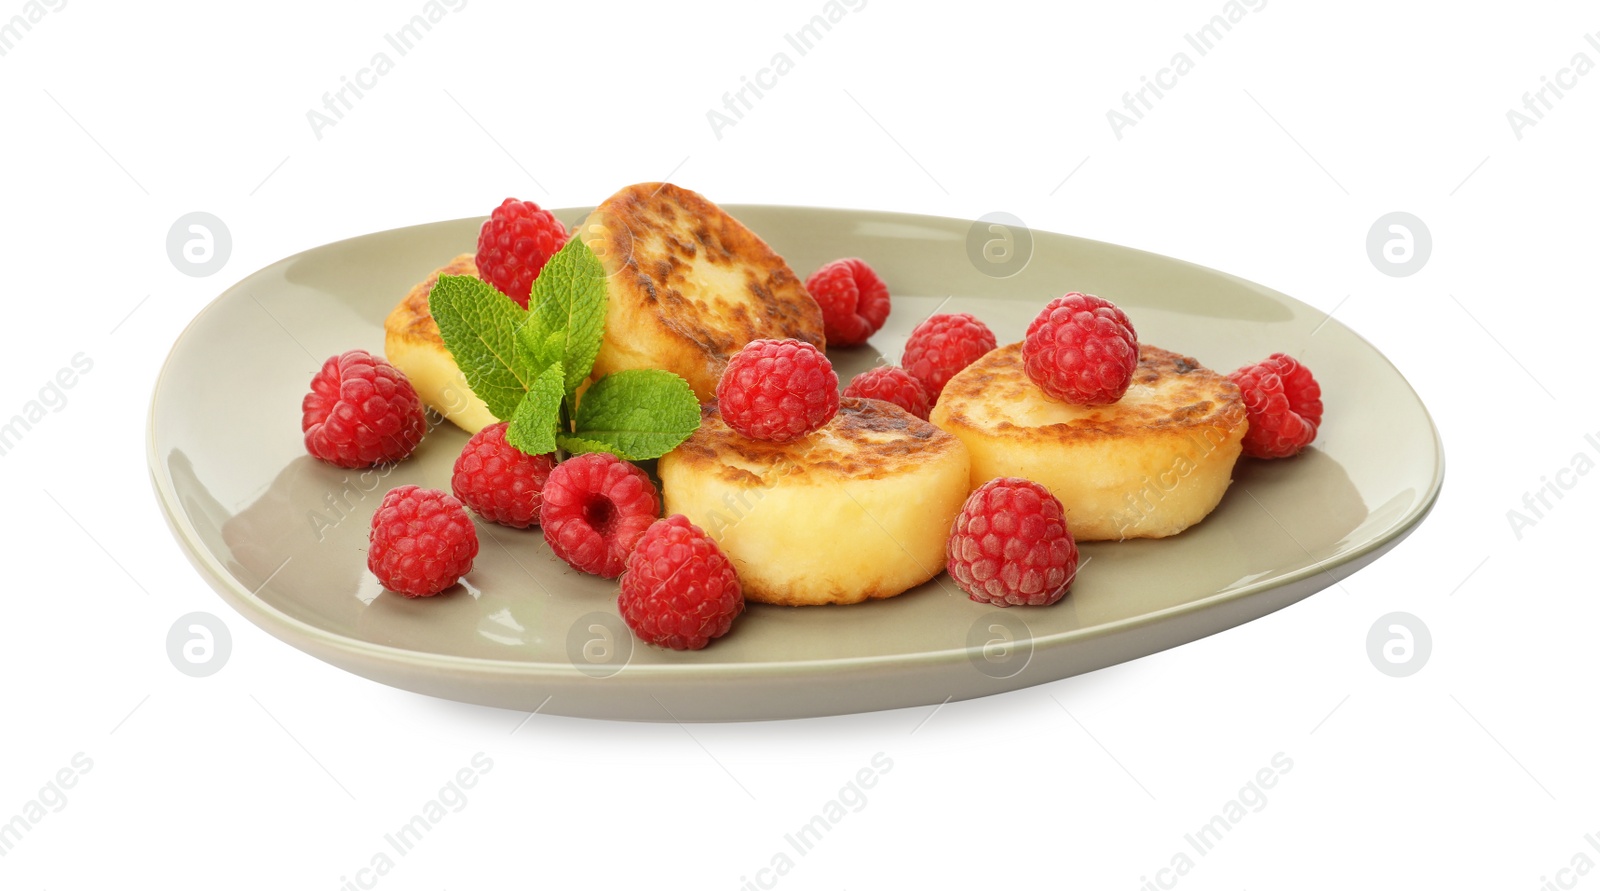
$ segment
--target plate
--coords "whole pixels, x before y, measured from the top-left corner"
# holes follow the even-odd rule
[[[421,225],[358,237],[299,253],[252,274],[210,303],[180,335],[156,382],[149,415],[148,456],[155,491],[175,537],[200,573],[232,608],[273,635],[328,663],[386,684],[434,696],[525,711],[616,719],[689,721],[793,718],[939,703],[1023,688],[1133,659],[1247,622],[1298,601],[1369,564],[1418,526],[1436,500],[1443,478],[1443,446],[1424,406],[1399,372],[1371,345],[1327,314],[1259,285],[1181,261],[1118,246],[995,223],[867,211],[734,205],[727,209],[769,242],[801,276],[839,256],[867,258],[891,288],[894,312],[867,346],[831,354],[842,381],[881,360],[897,362],[909,330],[933,312],[971,312],[991,326],[1002,343],[1017,341],[1045,301],[1070,289],[1099,294],[1124,307],[1143,339],[1225,371],[1282,350],[1314,368],[1324,392],[1326,424],[1313,447],[1290,461],[1241,460],[1225,498],[1208,519],[1172,539],[1083,544],[1081,573],[1069,595],[1051,607],[1002,609],[972,602],[944,576],[893,599],[846,606],[791,608],[752,604],[727,636],[696,652],[666,651],[636,642],[616,614],[616,583],[573,572],[548,550],[539,532],[479,523],[480,556],[461,586],[418,601],[384,591],[364,565],[369,519],[387,489],[409,483],[448,489],[451,465],[468,436],[447,422],[433,427],[410,459],[390,467],[350,472],[309,458],[299,435],[299,407],[312,375],[327,357],[355,347],[382,353],[384,317],[410,286],[475,242],[481,218]],[[556,214],[571,226],[588,211],[575,207]]]

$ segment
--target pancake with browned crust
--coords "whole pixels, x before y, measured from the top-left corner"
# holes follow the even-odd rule
[[[444,344],[437,325],[429,310],[429,293],[441,275],[478,275],[473,253],[462,253],[413,287],[385,319],[385,355],[388,360],[406,374],[423,402],[468,432],[474,433],[497,420],[472,390]]]
[[[1045,394],[1024,372],[1020,342],[993,350],[950,379],[929,420],[962,439],[971,455],[972,487],[998,477],[1023,477],[1043,484],[1062,500],[1070,530],[1079,541],[1168,537],[1203,519],[1219,502],[1229,483],[1247,425],[1245,408],[1238,386],[1190,358],[1143,343],[1131,386],[1116,404],[1090,406],[1071,405]]]
[[[682,513],[708,533],[734,562],[747,599],[785,605],[843,604],[894,596],[930,579],[945,568],[945,547],[954,519],[968,494],[970,475],[966,450],[959,439],[887,402],[846,397],[834,418],[818,431],[785,444],[752,440],[728,428],[713,403],[704,406],[699,430],[658,462],[666,514]]]
[[[758,236],[698,193],[667,183],[643,183],[626,187],[599,205],[575,231],[599,258],[608,276],[606,333],[594,365],[595,377],[622,369],[661,368],[682,375],[702,402],[710,400],[729,356],[752,340],[793,338],[824,347],[822,312],[791,267]]]

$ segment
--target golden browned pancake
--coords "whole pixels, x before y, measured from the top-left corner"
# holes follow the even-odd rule
[[[843,397],[838,414],[820,430],[785,444],[752,440],[728,428],[713,403],[703,408],[701,426],[688,440],[658,461],[666,514],[682,513],[713,537],[733,562],[748,600],[787,605],[841,604],[894,596],[933,577],[945,568],[945,546],[955,517],[969,492],[968,455],[960,440],[884,401]]]
[[[1047,395],[1025,375],[1019,342],[992,351],[950,379],[931,414],[930,421],[961,438],[970,452],[973,488],[996,477],[1024,477],[1045,485],[1063,502],[1070,530],[1079,541],[1170,536],[1201,520],[1217,505],[1226,489],[1248,424],[1238,386],[1190,358],[1143,343],[1132,383],[1122,399],[1110,405],[1082,406],[1068,404]]]
[[[428,299],[432,288],[441,275],[477,275],[473,253],[463,253],[413,287],[385,319],[385,355],[388,360],[406,374],[423,402],[468,432],[473,433],[496,421],[482,400],[473,392],[444,344],[439,329],[429,310]]]
[[[626,187],[599,205],[575,231],[600,259],[608,277],[608,305],[604,339],[594,366],[594,377],[630,368],[662,368],[684,377],[702,403],[711,399],[728,357],[750,341],[765,338],[794,338],[824,347],[822,312],[791,268],[759,237],[700,194],[666,183],[643,183]]]

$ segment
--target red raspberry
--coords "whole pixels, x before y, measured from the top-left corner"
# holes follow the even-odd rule
[[[409,456],[423,437],[427,426],[422,404],[405,374],[384,359],[357,348],[328,359],[312,378],[310,392],[302,399],[302,427],[306,449],[314,457],[349,469],[396,462]]]
[[[1061,502],[1041,484],[1021,478],[999,478],[985,483],[969,495],[956,519],[947,546],[947,571],[972,600],[1000,606],[1025,605],[1043,606],[1056,602],[1067,592],[1075,578],[1079,556],[1075,541],[1067,526]]]
[[[878,366],[857,375],[843,391],[843,396],[879,399],[899,406],[919,418],[927,421],[930,411],[927,391],[922,384],[903,369],[893,366]]]
[[[471,509],[490,521],[515,528],[525,528],[538,522],[542,501],[542,490],[555,463],[552,455],[527,455],[506,441],[507,422],[499,422],[485,427],[471,437],[454,463],[451,484],[452,493]]]
[[[645,642],[678,650],[696,650],[726,633],[745,605],[740,582],[732,564],[711,537],[680,514],[656,521],[643,534],[627,561],[627,570],[621,577],[618,606],[625,623]]]
[[[860,345],[881,328],[890,312],[890,299],[887,287],[874,271],[858,257],[833,261],[819,268],[805,283],[805,288],[822,308],[825,339],[829,347]]]
[[[1293,457],[1316,438],[1323,412],[1320,387],[1308,368],[1283,353],[1274,353],[1262,362],[1242,367],[1227,377],[1240,387],[1246,408],[1249,426],[1243,440],[1243,454],[1259,458]]]
[[[457,499],[439,490],[421,488],[415,485],[402,485],[387,492],[372,519],[367,564],[384,587],[409,597],[430,596],[456,584],[471,568],[479,547],[475,527],[470,517]]]
[[[730,428],[749,438],[773,442],[786,442],[815,431],[827,423],[837,412],[840,398],[837,376],[824,353],[812,344],[792,339],[780,340],[765,339],[752,341],[732,356],[715,390],[721,415]]]
[[[528,304],[532,283],[549,258],[564,246],[568,238],[566,227],[550,213],[532,202],[507,197],[480,229],[475,261],[480,277],[525,308]]]
[[[913,329],[904,350],[901,365],[924,385],[932,401],[936,402],[948,380],[971,363],[996,347],[995,336],[986,325],[969,313],[935,314]]]
[[[1024,369],[1028,377],[1049,395],[1068,404],[1087,405],[1111,404],[1121,399],[1130,384],[1138,361],[1138,340],[1125,313],[1109,301],[1093,295],[1072,292],[1049,302],[1028,327],[1023,346]]]
[[[577,570],[613,579],[623,571],[627,557],[642,534],[659,515],[659,499],[655,488],[644,470],[609,453],[584,453],[557,464],[544,484],[540,521],[544,538],[556,555]]]

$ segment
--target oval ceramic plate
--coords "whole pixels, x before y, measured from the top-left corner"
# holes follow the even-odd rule
[[[451,465],[468,436],[447,422],[433,428],[410,459],[391,467],[351,472],[310,459],[299,435],[300,400],[325,358],[354,347],[382,353],[384,317],[413,284],[460,252],[473,250],[480,219],[458,220],[377,233],[309,250],[252,274],[216,299],[182,332],[156,383],[149,419],[149,462],[159,500],[182,548],[229,605],[270,633],[326,662],[387,684],[440,697],[544,713],[645,720],[711,720],[789,718],[946,702],[1025,687],[1133,659],[1243,623],[1302,599],[1373,561],[1415,528],[1434,504],[1444,475],[1441,442],[1425,408],[1399,372],[1367,342],[1322,312],[1248,281],[1172,259],[1083,239],[934,217],[811,208],[734,206],[727,209],[773,245],[802,276],[836,257],[863,256],[881,273],[893,295],[893,313],[868,346],[831,354],[842,381],[881,360],[897,362],[909,330],[934,311],[974,313],[1004,342],[1017,341],[1045,301],[1070,289],[1104,295],[1126,309],[1142,338],[1224,372],[1279,350],[1299,357],[1316,371],[1323,388],[1327,422],[1314,446],[1290,461],[1240,460],[1225,499],[1208,519],[1172,539],[1083,544],[1083,568],[1069,596],[1051,607],[1001,609],[972,602],[944,576],[893,599],[842,607],[784,608],[753,603],[726,637],[697,652],[671,652],[635,642],[616,613],[616,583],[575,573],[550,552],[537,529],[518,531],[479,521],[480,555],[463,584],[437,597],[412,600],[382,590],[364,564],[369,517],[388,488],[407,483],[448,489]],[[586,211],[557,212],[570,226]]]

